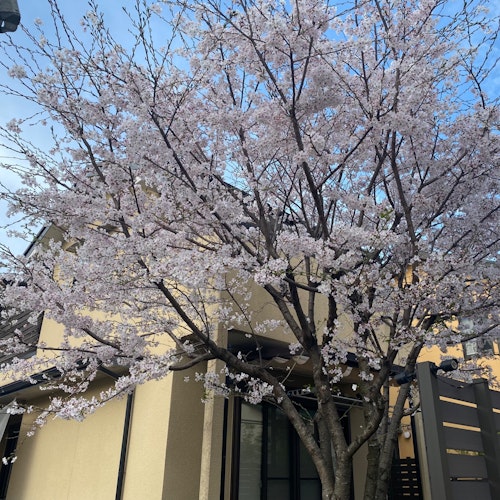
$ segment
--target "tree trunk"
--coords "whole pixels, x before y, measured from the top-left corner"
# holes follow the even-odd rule
[[[334,488],[330,486],[324,487],[322,485],[322,500],[332,500],[335,498],[334,495]]]
[[[352,471],[352,457],[346,456],[341,458],[337,457],[337,462],[335,466],[335,483],[333,493],[331,496],[325,496],[325,490],[323,490],[322,500],[348,500],[351,495]]]
[[[380,443],[377,434],[374,434],[368,442],[367,463],[367,468],[364,495],[364,500],[374,500],[377,489],[379,476],[379,473]]]
[[[375,500],[386,500],[388,491],[390,478],[392,470],[392,466],[395,450],[398,445],[398,436],[397,429],[394,429],[392,423],[389,427],[384,446],[380,451],[377,483],[376,494],[372,498]],[[399,417],[398,422],[402,419]]]
[[[398,432],[404,412],[404,406],[409,394],[410,388],[410,382],[400,387],[396,403],[394,404],[392,416],[390,423],[385,430],[385,438],[381,447],[379,460],[377,486],[376,493],[373,500],[386,500],[388,491],[390,478],[392,470],[392,466],[395,450],[398,445]]]
[[[324,468],[320,468],[322,469],[317,469],[320,478],[322,491],[322,500],[333,500],[337,498],[334,495],[335,486],[334,477],[332,473],[331,474],[332,468],[327,473]]]
[[[381,442],[379,436],[375,435],[371,437],[368,443],[367,466],[367,472],[364,496],[364,500],[386,500],[388,492],[394,454],[397,444],[397,425],[392,423],[385,431],[385,438]]]

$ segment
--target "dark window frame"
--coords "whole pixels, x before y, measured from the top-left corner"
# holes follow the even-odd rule
[[[12,415],[7,425],[4,436],[5,438],[5,444],[2,452],[2,456],[8,459],[14,456],[16,450],[22,422],[22,415]],[[14,465],[9,459],[7,463],[1,462],[0,473],[0,500],[6,499],[12,469]]]
[[[478,338],[480,337],[472,339],[462,342],[462,346],[464,355],[464,359],[467,360],[478,358],[488,355],[494,354],[494,342],[492,339]]]
[[[230,500],[239,500],[240,461],[241,445],[241,411],[243,402],[242,398],[235,398],[233,412],[232,447],[231,474],[230,489]],[[289,437],[291,443],[289,464],[290,468],[290,477],[286,479],[290,480],[290,496],[288,500],[310,500],[309,498],[305,499],[300,499],[300,490],[301,480],[320,480],[315,478],[301,478],[300,463],[300,439],[293,428],[291,422],[287,421]],[[268,415],[271,405],[264,403],[260,405],[263,409],[263,423],[262,445],[260,498],[254,500],[275,500],[267,496],[267,487],[269,479],[267,472]],[[344,423],[344,430],[346,437],[350,437],[350,420],[347,406],[341,406],[342,413],[341,417]],[[316,401],[308,398],[305,401],[301,399],[301,405],[310,410],[316,406]],[[350,497],[353,498],[353,490]],[[321,494],[317,499],[321,500]]]

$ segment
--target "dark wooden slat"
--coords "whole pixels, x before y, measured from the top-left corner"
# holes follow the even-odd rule
[[[393,463],[391,474],[391,482],[389,496],[389,500],[418,500],[422,499],[419,471],[417,461],[414,459],[408,458],[398,460]]]
[[[495,411],[494,416],[495,422],[497,430],[498,431],[500,431],[500,413],[496,413]]]
[[[500,392],[498,391],[494,391],[492,390],[490,396],[491,394],[492,407],[498,409],[500,409]]]
[[[451,478],[487,478],[487,471],[484,456],[478,455],[474,456],[457,454],[448,454],[447,456],[450,475]]]
[[[452,500],[492,500],[488,482],[470,481],[451,481]]]
[[[478,415],[477,414],[477,409],[472,407],[462,405],[440,400],[441,415],[443,422],[447,422],[457,424],[475,427],[479,427]]]
[[[483,444],[480,432],[444,426],[443,430],[445,438],[446,449],[469,450],[483,452]]]
[[[438,387],[440,396],[442,396],[450,398],[468,402],[473,403],[475,402],[475,397],[472,385],[462,385],[464,384],[450,379],[444,379],[438,376]]]

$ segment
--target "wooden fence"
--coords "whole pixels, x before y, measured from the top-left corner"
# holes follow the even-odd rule
[[[427,362],[417,366],[425,447],[420,453],[426,453],[431,494],[432,500],[460,500],[465,499],[500,500],[500,392],[489,390],[487,381],[480,379],[471,384],[465,384],[436,375],[435,365]]]

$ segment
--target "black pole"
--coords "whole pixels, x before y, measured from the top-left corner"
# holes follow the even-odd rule
[[[121,450],[120,459],[117,482],[116,493],[115,500],[121,500],[122,498],[125,473],[128,444],[131,420],[134,395],[134,391],[127,395],[126,411],[125,415]]]
[[[227,451],[228,417],[228,400],[227,397],[224,401],[223,433],[222,453],[221,476],[220,500],[224,500],[225,496],[225,491],[226,467]]]
[[[121,448],[116,490],[115,500],[120,500],[122,499],[127,457],[128,445],[130,430],[135,389],[128,394],[127,398],[125,414]],[[99,366],[99,370],[103,373],[109,376],[115,380],[118,380],[119,375],[103,366]]]

